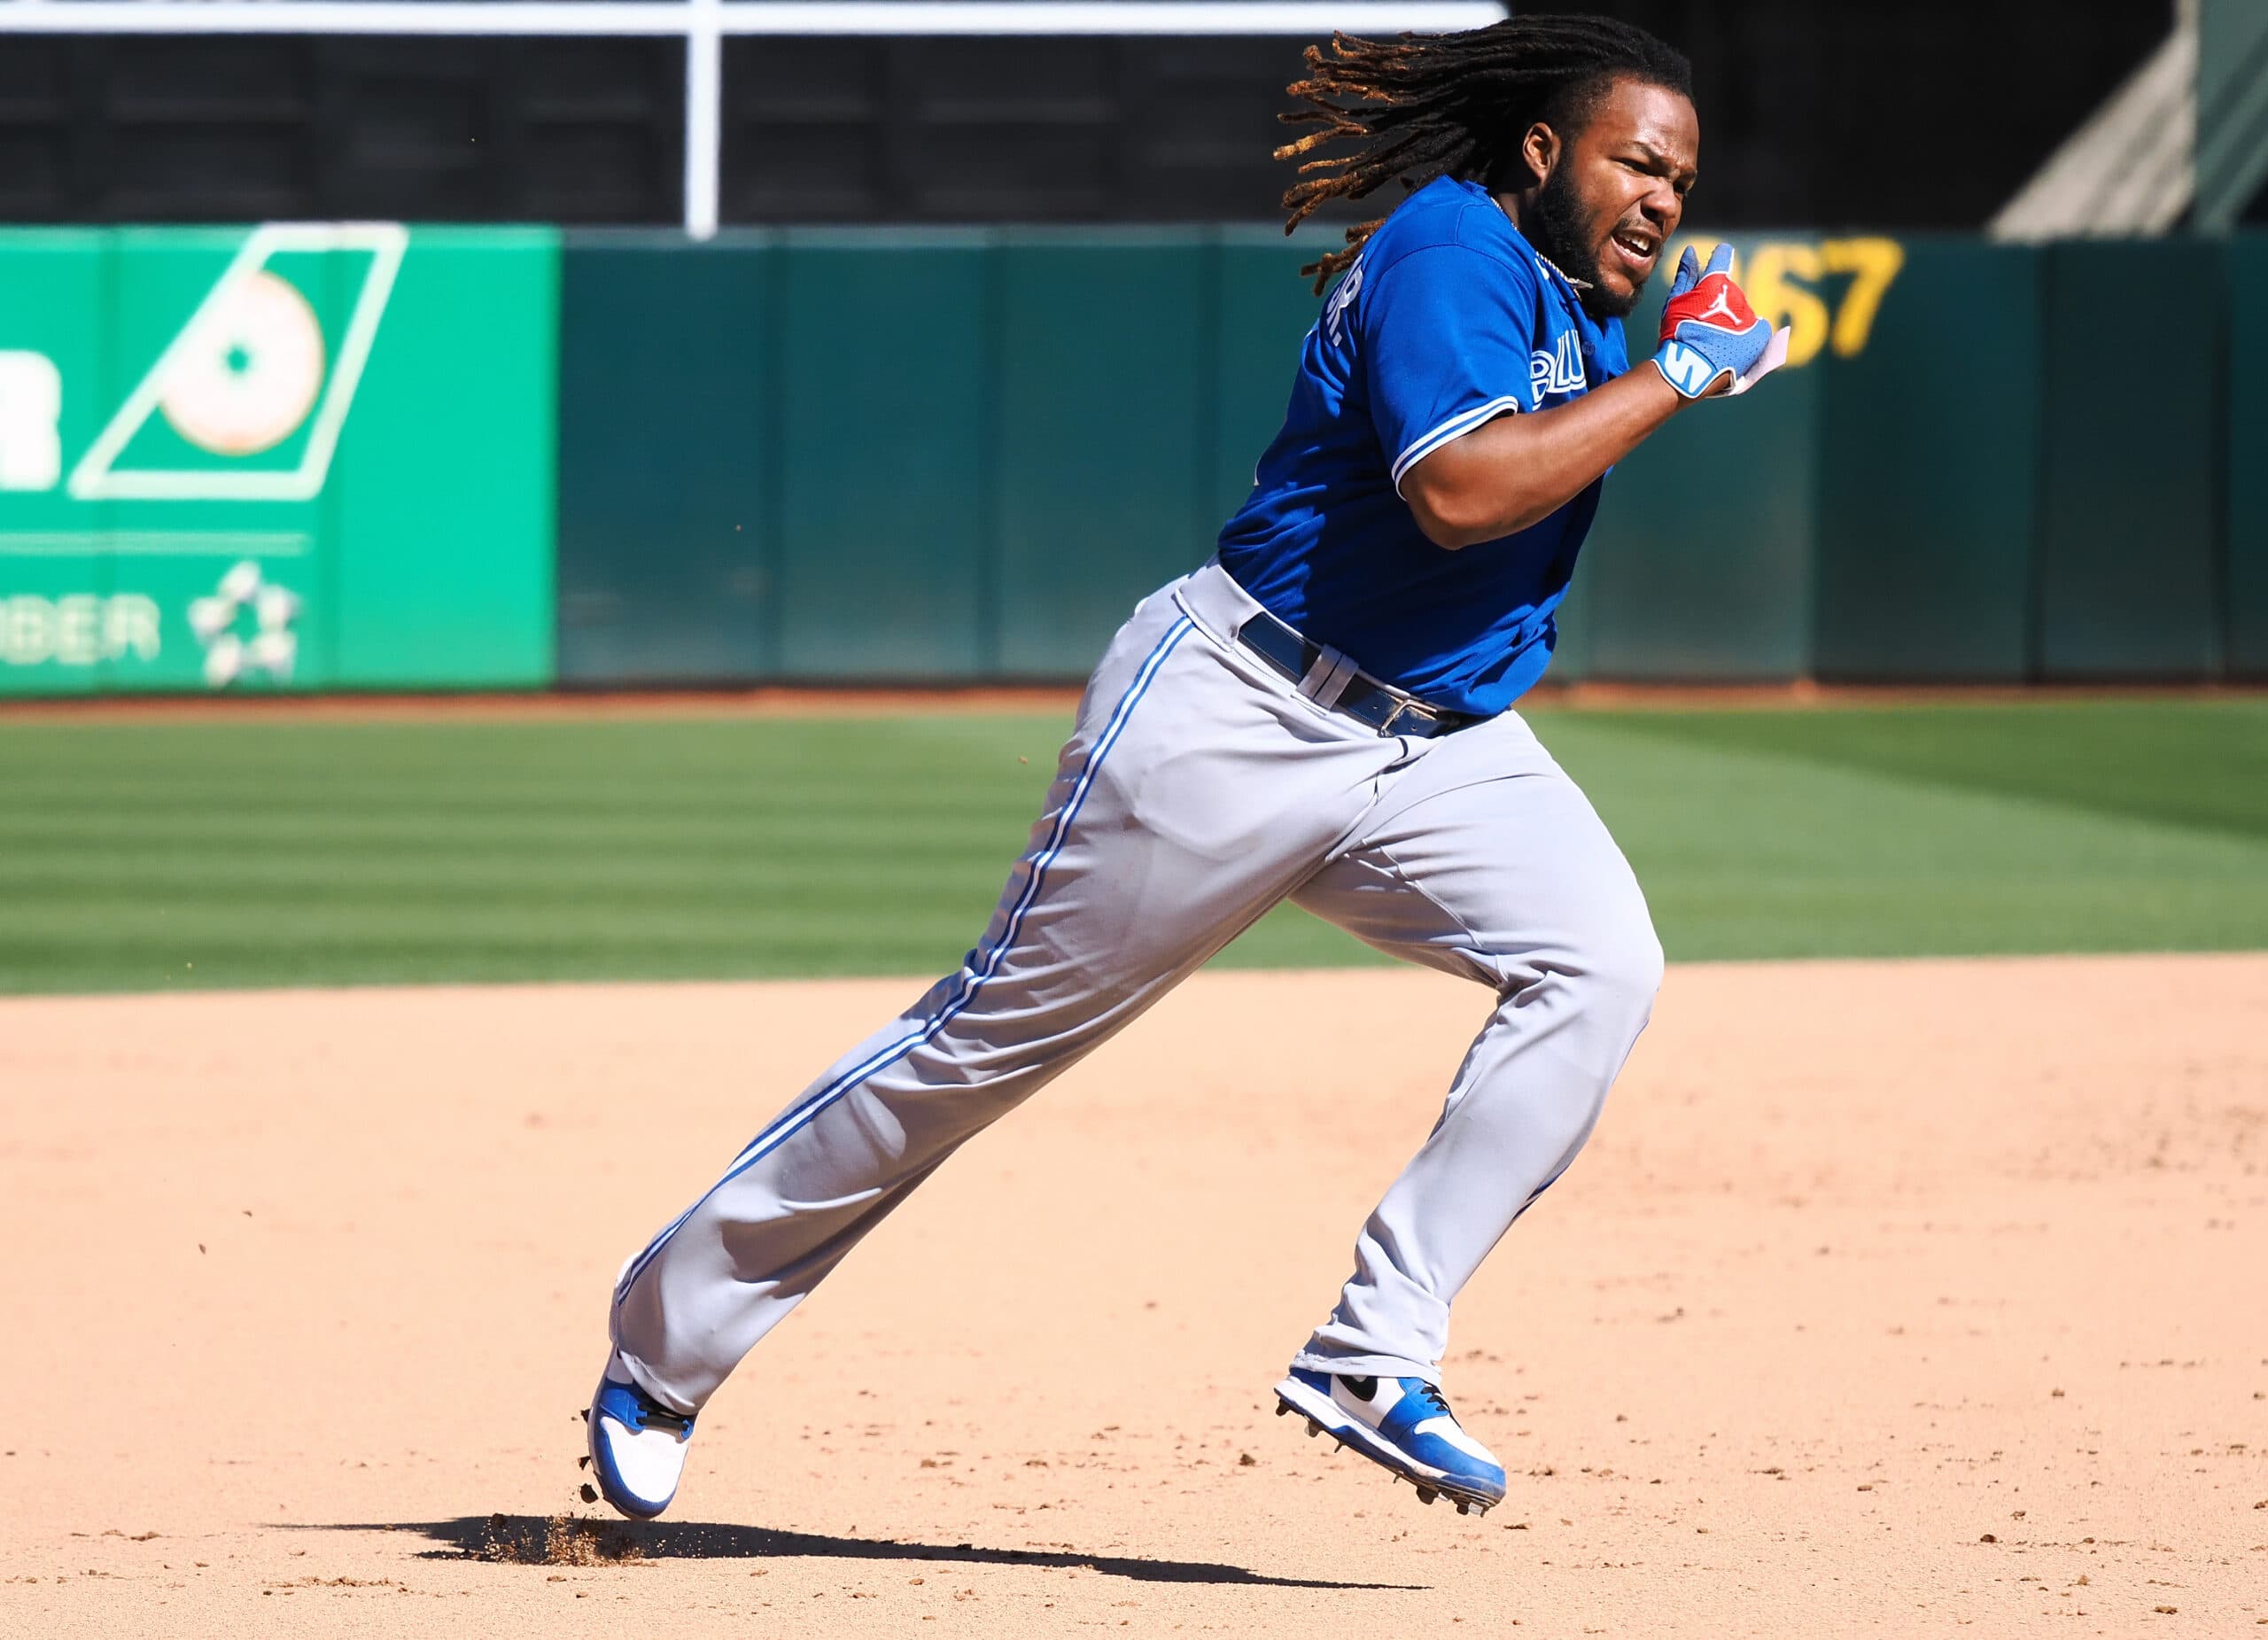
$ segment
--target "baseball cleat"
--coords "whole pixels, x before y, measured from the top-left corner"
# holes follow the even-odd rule
[[[680,1478],[695,1418],[670,1410],[628,1380],[617,1359],[611,1357],[586,1416],[591,1466],[601,1496],[621,1514],[641,1520],[659,1516],[672,1500]]]
[[[1439,1389],[1422,1379],[1338,1375],[1296,1367],[1277,1387],[1279,1414],[1304,1415],[1311,1435],[1325,1433],[1414,1486],[1422,1503],[1432,1504],[1437,1495],[1449,1498],[1462,1513],[1482,1512],[1504,1498],[1505,1471],[1488,1451],[1462,1429]]]

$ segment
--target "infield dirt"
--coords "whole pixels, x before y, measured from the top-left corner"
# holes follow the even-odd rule
[[[1510,1237],[1461,1302],[1446,1382],[1468,1426],[1508,1461],[1511,1497],[1485,1519],[1462,1519],[1270,1415],[1270,1384],[1335,1293],[1360,1218],[1428,1126],[1486,994],[1418,971],[1204,975],[946,1167],[753,1356],[706,1413],[678,1507],[656,1527],[579,1527],[579,1417],[603,1353],[604,1294],[617,1265],[832,1054],[918,994],[920,982],[221,994],[0,1001],[1,1634],[1047,1635],[1084,1628],[1394,1637],[1511,1629],[1550,1636],[2252,1633],[2268,1604],[2268,956],[1680,967],[1586,1156]]]

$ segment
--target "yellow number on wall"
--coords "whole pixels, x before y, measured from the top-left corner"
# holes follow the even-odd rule
[[[1736,258],[1732,273],[1759,315],[1790,330],[1788,366],[1799,367],[1814,360],[1825,346],[1842,358],[1855,355],[1864,349],[1884,295],[1904,263],[1901,244],[1885,237],[1854,237],[1813,242],[1769,241],[1753,245],[1745,258]],[[1838,300],[1820,288],[1824,280],[1850,276]],[[1664,260],[1670,264],[1687,241],[1681,239],[1666,247]],[[1696,240],[1691,243],[1705,253],[1710,242]]]
[[[1798,368],[1814,359],[1829,338],[1831,319],[1823,301],[1807,282],[1817,281],[1822,271],[1822,258],[1818,247],[1797,243],[1767,243],[1755,247],[1746,279],[1740,281],[1757,315],[1790,330],[1787,364]]]
[[[1826,241],[1820,249],[1826,271],[1854,276],[1835,318],[1831,343],[1837,355],[1849,357],[1863,350],[1884,293],[1902,266],[1904,253],[1899,242],[1880,237]]]

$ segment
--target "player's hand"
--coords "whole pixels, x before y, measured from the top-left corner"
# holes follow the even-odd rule
[[[1704,269],[1692,245],[1685,247],[1663,311],[1659,349],[1652,361],[1670,385],[1688,400],[1743,393],[1786,360],[1789,332],[1784,329],[1776,330],[1754,313],[1744,293],[1730,277],[1732,246],[1719,244]]]

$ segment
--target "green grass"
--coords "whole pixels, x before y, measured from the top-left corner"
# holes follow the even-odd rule
[[[19,991],[563,978],[927,974],[949,968],[977,935],[1047,781],[1064,721],[1050,716],[928,716],[888,719],[392,724],[0,724],[0,989]],[[1538,730],[1604,812],[1639,871],[1673,958],[2268,947],[2268,701],[2238,700],[1802,711],[1535,713]],[[1335,930],[1286,907],[1223,955],[1234,966],[1336,964],[1378,960]]]

